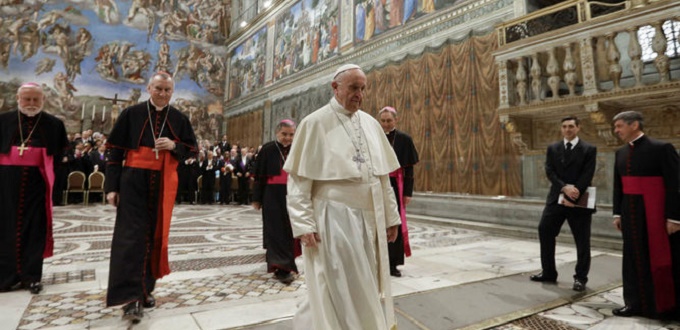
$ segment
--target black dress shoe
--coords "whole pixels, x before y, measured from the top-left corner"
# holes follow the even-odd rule
[[[152,308],[156,306],[156,301],[153,295],[149,294],[146,298],[143,304],[143,307],[146,308]]]
[[[390,270],[390,275],[394,277],[402,277],[402,275],[400,271],[397,269],[395,268]]]
[[[557,277],[555,276],[550,277],[545,275],[541,272],[541,273],[529,276],[531,281],[542,282],[556,283],[556,281]]]
[[[294,276],[292,272],[288,272],[283,270],[277,269],[274,275],[277,280],[286,285],[290,285],[294,280]]]
[[[139,323],[143,317],[143,308],[142,304],[138,301],[133,302],[129,303],[123,307],[123,314],[122,318],[125,320],[130,321],[135,324]]]
[[[573,290],[579,292],[585,291],[585,282],[582,281],[578,279],[575,279],[574,282],[573,286]]]
[[[623,307],[615,309],[612,310],[612,314],[615,316],[624,317],[630,317],[636,315],[636,313],[631,306],[624,306]]]
[[[42,291],[43,287],[44,286],[40,283],[42,282],[33,282],[28,285],[28,290],[33,294],[38,294]]]

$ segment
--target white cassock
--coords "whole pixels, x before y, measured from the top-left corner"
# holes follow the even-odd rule
[[[317,232],[321,240],[317,248],[303,248],[305,272],[308,295],[294,318],[294,329],[338,330],[351,329],[379,330],[396,328],[390,282],[386,228],[401,224],[396,201],[388,175],[400,166],[392,148],[378,122],[371,116],[360,110],[351,115],[333,98],[330,103],[304,118],[298,127],[284,169],[289,174],[287,186],[287,205],[294,236]]]

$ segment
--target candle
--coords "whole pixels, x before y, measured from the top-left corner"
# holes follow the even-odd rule
[[[95,118],[95,113],[96,111],[95,106],[93,103],[92,114],[92,120],[96,119]]]
[[[106,106],[104,106],[102,112],[102,122],[105,120]]]
[[[81,116],[81,120],[85,119],[84,118],[85,106],[84,102],[82,106]]]

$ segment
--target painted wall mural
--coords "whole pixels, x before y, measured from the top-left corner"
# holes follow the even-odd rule
[[[173,104],[190,116],[198,135],[215,140],[220,134],[224,88],[226,47],[220,46],[228,36],[229,17],[225,0],[0,0],[0,111],[8,111],[16,106],[15,97],[16,88],[21,82],[34,81],[40,83],[49,98],[45,109],[66,121],[68,131],[73,132],[88,128],[108,132],[118,113],[126,106],[148,98],[145,87],[149,77],[156,71],[165,71],[174,75],[176,83]]]
[[[406,24],[410,21],[426,14],[458,4],[462,3],[470,0],[357,0],[355,7],[355,15],[354,19],[355,25],[354,42],[357,43],[368,41],[372,38],[386,31]]]
[[[339,52],[338,42],[339,38],[339,17],[338,0],[302,0],[291,6],[289,10],[277,16],[276,21],[273,68],[273,81],[275,81],[330,58]]]
[[[230,98],[235,98],[246,95],[251,92],[264,86],[265,80],[265,75],[267,32],[267,27],[263,27],[240,45],[233,50],[230,65],[229,94]]]

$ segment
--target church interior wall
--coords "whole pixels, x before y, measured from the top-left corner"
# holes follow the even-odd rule
[[[518,154],[509,144],[496,114],[497,94],[493,86],[497,81],[490,53],[494,46],[496,37],[491,33],[493,22],[512,14],[514,1],[484,1],[480,3],[467,2],[466,10],[453,10],[434,19],[440,24],[434,25],[424,17],[413,26],[391,31],[367,41],[355,42],[351,48],[321,63],[303,69],[300,73],[270,81],[264,80],[263,84],[253,89],[240,87],[239,96],[228,101],[226,111],[227,121],[243,118],[259,107],[263,99],[271,102],[271,107],[264,116],[262,143],[274,137],[273,128],[280,119],[289,118],[298,121],[311,112],[327,103],[332,96],[329,74],[340,64],[350,62],[362,65],[369,79],[369,87],[379,83],[381,72],[397,72],[401,70],[413,70],[413,80],[420,79],[432,84],[423,90],[409,90],[413,99],[406,102],[406,98],[399,96],[399,88],[387,84],[367,93],[364,110],[374,114],[379,110],[378,102],[395,105],[403,117],[400,127],[413,134],[422,149],[417,184],[416,189],[423,191],[441,191],[491,195],[521,195],[521,177]],[[467,60],[471,56],[484,56],[486,66],[475,68],[485,76],[479,82],[478,91],[486,93],[482,100],[470,100],[469,108],[478,108],[466,117],[466,105],[460,104],[454,109],[450,100],[467,98],[469,93],[465,86],[457,86],[456,96],[452,98],[454,86],[470,78],[470,72],[456,72],[467,69],[458,62],[473,63]],[[258,41],[243,41],[239,45],[249,44],[252,59],[267,53],[267,47],[259,43],[268,38],[258,34],[261,29],[259,25],[252,30]],[[445,100],[430,101],[428,94],[444,87],[448,90]],[[469,135],[485,136],[472,143],[468,140],[456,142],[451,136],[454,131],[462,136]],[[236,46],[230,65],[240,62],[237,58],[248,58]],[[434,62],[440,62],[439,67],[432,67],[428,74],[423,75],[423,69]],[[451,82],[446,86],[435,86],[441,76]],[[456,52],[456,47],[461,47],[456,58],[447,62],[444,58]],[[479,44],[475,54],[465,53],[475,42]],[[416,129],[425,125],[435,125],[432,132]],[[460,124],[455,123],[455,116],[462,118]],[[280,24],[260,24],[269,27]],[[229,134],[232,141],[234,134],[229,129]],[[235,85],[230,81],[230,92]],[[230,78],[240,74],[230,73]],[[455,81],[462,74],[468,75]],[[259,60],[247,60],[256,64]],[[418,81],[411,84],[419,87]],[[484,174],[485,169],[493,172]],[[242,95],[245,89],[249,95]],[[480,102],[487,103],[479,107]]]

